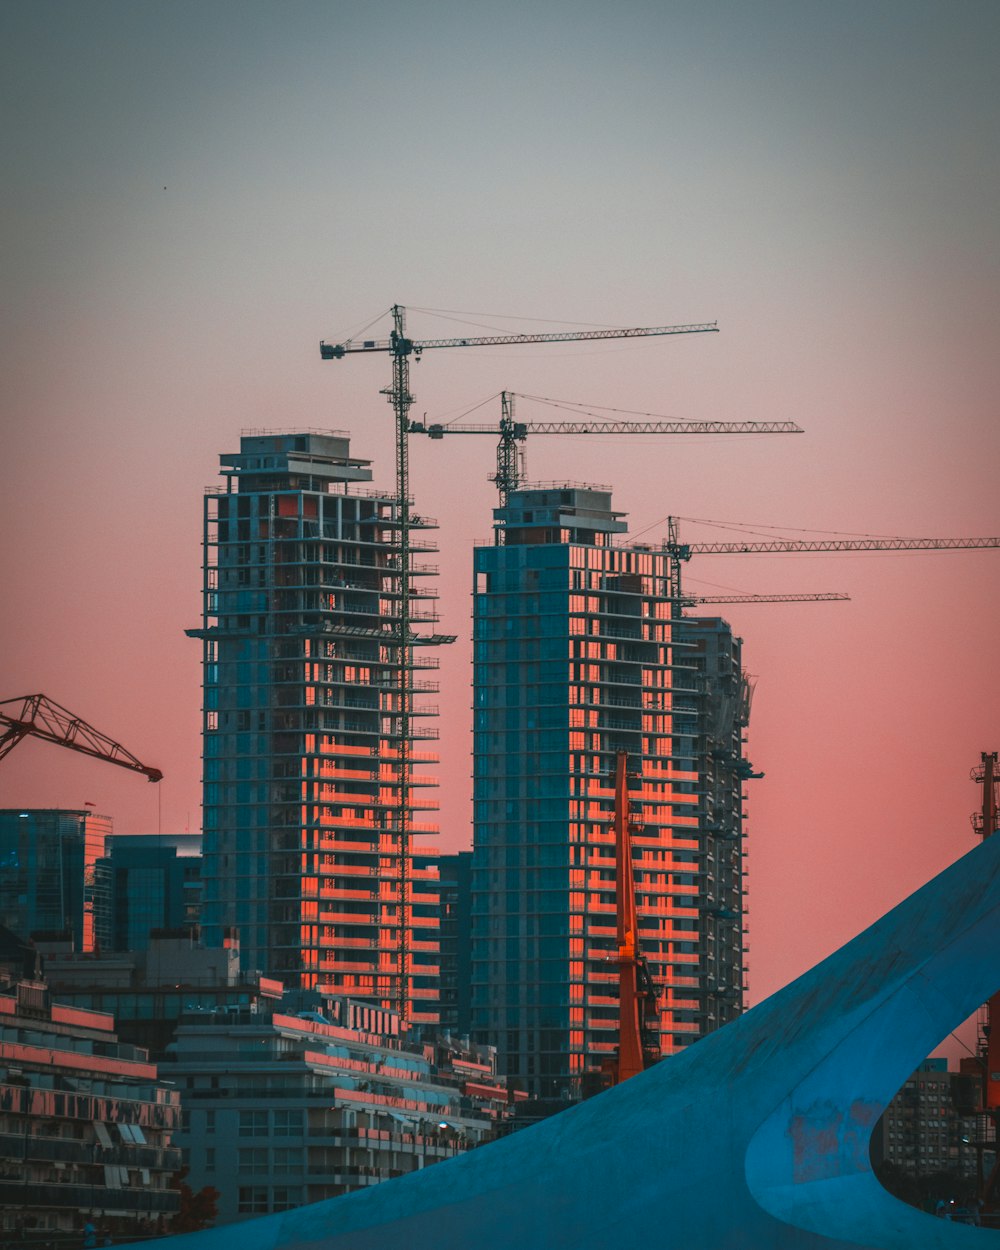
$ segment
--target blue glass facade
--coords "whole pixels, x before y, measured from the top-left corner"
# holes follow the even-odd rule
[[[25,940],[37,933],[68,935],[79,953],[94,950],[94,872],[97,859],[104,854],[106,840],[111,834],[112,820],[91,812],[51,809],[11,809],[0,811],[0,922]]]
[[[109,837],[105,856],[95,864],[95,934],[101,951],[138,951],[147,949],[152,930],[195,929],[199,921],[201,886],[200,835],[138,835]]]

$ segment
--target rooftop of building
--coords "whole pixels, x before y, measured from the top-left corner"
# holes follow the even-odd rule
[[[110,822],[111,816],[102,815],[89,808],[76,808],[72,809],[56,808],[39,808],[15,807],[0,810],[0,820],[17,819],[26,819],[37,820],[43,818],[61,817],[70,818],[86,818]]]
[[[325,489],[326,484],[372,480],[370,461],[350,455],[350,438],[345,432],[311,430],[289,431],[243,431],[239,453],[225,453],[220,456],[221,472],[229,482],[236,478],[239,490],[264,490],[285,487],[312,489]]]
[[[626,514],[612,509],[610,488],[589,484],[565,483],[548,483],[526,486],[509,493],[506,506],[495,509],[493,514],[499,530],[504,533],[508,544],[567,541],[593,542],[597,535],[607,536],[627,532],[627,526],[620,518]]]
[[[179,858],[198,857],[202,852],[202,833],[185,833],[163,834],[146,833],[148,834],[111,834],[106,841],[106,854],[109,856],[118,851],[153,850],[162,851],[173,850]]]

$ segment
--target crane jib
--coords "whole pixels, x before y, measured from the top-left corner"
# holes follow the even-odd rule
[[[321,359],[340,359],[348,353],[371,352],[391,352],[398,356],[419,355],[424,349],[536,343],[554,343],[699,333],[718,332],[718,322],[656,327],[613,328],[587,331],[571,331],[550,333],[479,336],[418,341],[396,336],[382,340],[363,340],[356,344],[351,339],[341,344],[320,343]]]
[[[681,558],[687,558],[692,554],[755,554],[793,552],[861,552],[929,550],[984,549],[1000,547],[1000,537],[975,537],[971,538],[910,538],[829,540],[813,541],[781,540],[753,543],[730,542],[722,543],[694,543],[686,545],[687,556],[681,553]]]

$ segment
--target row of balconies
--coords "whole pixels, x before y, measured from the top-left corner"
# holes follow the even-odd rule
[[[139,1145],[103,1147],[95,1140],[86,1141],[74,1138],[48,1137],[0,1133],[0,1158],[18,1162],[32,1161],[76,1163],[90,1165],[95,1162],[167,1171],[175,1169],[177,1164],[177,1151]]]
[[[80,1211],[99,1209],[108,1214],[119,1212],[135,1212],[149,1214],[170,1213],[179,1210],[179,1191],[155,1188],[146,1185],[117,1189],[108,1188],[102,1184],[40,1183],[0,1178],[0,1209],[19,1207],[38,1209],[51,1208]]]

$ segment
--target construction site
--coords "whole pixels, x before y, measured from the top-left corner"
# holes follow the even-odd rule
[[[448,1070],[460,1093],[439,1122],[450,1148],[427,1151],[435,1094],[411,1090],[419,1108],[407,1169],[415,1170],[592,1098],[685,1051],[739,1019],[748,1005],[747,804],[762,773],[747,756],[754,686],[742,640],[718,611],[725,605],[847,602],[846,592],[693,593],[686,588],[688,563],[703,556],[933,552],[998,549],[1000,537],[822,537],[685,541],[679,517],[665,516],[659,536],[632,536],[606,485],[529,480],[524,445],[534,437],[803,435],[796,421],[685,421],[499,392],[497,424],[413,420],[410,367],[425,351],[716,333],[716,323],[427,339],[408,337],[404,308],[392,307],[390,336],[320,345],[324,362],[367,353],[389,356],[395,455],[395,486],[380,489],[344,431],[249,431],[220,459],[223,484],[204,492],[201,622],[186,631],[202,651],[202,830],[196,882],[188,865],[185,906],[168,920],[164,894],[138,922],[139,873],[167,873],[167,857],[144,869],[95,812],[0,812],[0,925],[54,959],[76,1012],[112,1007],[97,972],[119,933],[180,933],[206,951],[227,952],[229,994],[249,985],[249,998],[214,1010],[261,1013],[260,1003],[292,993],[324,1027],[362,1003],[388,1054],[376,1062],[409,1070],[395,1050],[441,1056],[412,1076],[419,1083]],[[436,528],[411,491],[411,439],[496,438],[493,536],[472,549],[472,846],[445,853],[436,844],[439,656],[457,637],[439,630],[438,592]],[[918,1171],[955,1174],[976,1193],[984,1221],[998,1208],[996,999],[983,1005],[954,1134],[922,1139],[927,1113],[893,1103],[872,1154],[889,1189],[918,1204],[927,1198]],[[274,1146],[249,1147],[217,1170],[215,1146],[200,1136],[184,1149],[192,1186],[248,1195],[227,1207],[226,1220],[288,1209],[398,1174],[388,1155],[359,1169],[349,1153],[327,1161],[340,1179],[332,1191],[309,1188],[305,1153],[273,1175]],[[39,693],[0,700],[0,759],[31,738],[130,770],[159,785],[164,773],[50,698]],[[17,1091],[4,1103],[9,1185],[25,1192],[5,1232],[26,1234],[29,1176],[41,1195],[55,1137],[102,1136],[45,1103],[45,1123]],[[71,1169],[121,1235],[139,1210],[124,1191],[147,1182],[104,1163],[101,1186],[80,1160]],[[997,829],[996,754],[983,753],[975,830],[984,840]],[[77,1228],[80,1203],[46,1192],[33,1226],[40,1234]],[[389,1101],[365,1117],[364,1132],[398,1139],[400,1118]],[[37,967],[18,986],[10,1013],[23,1012],[32,992],[57,1023]],[[570,410],[573,420],[531,421],[514,411],[518,398]],[[163,1175],[158,1210],[175,1216],[180,1191]],[[174,1033],[160,1021],[150,1036],[169,1060]],[[360,1121],[347,1112],[323,1133],[359,1132]],[[480,1120],[472,1097],[507,1106]]]

